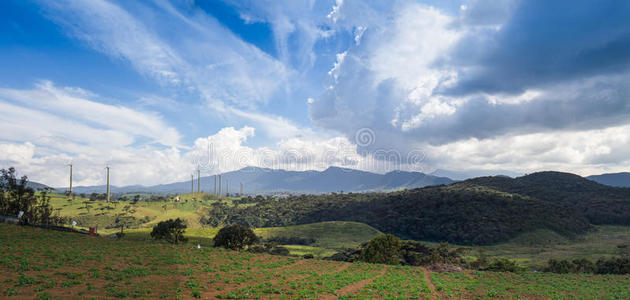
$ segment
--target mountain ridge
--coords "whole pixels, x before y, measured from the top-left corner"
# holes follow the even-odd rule
[[[262,193],[313,193],[317,194],[333,192],[362,192],[416,188],[434,185],[449,184],[455,182],[449,178],[433,176],[419,172],[399,171],[392,171],[384,174],[380,174],[359,170],[332,166],[322,171],[309,170],[305,171],[293,171],[255,167],[245,167],[241,169],[221,174],[222,180],[222,193],[226,192],[226,182],[228,182],[228,192],[239,193],[241,181],[244,186],[244,194]],[[162,194],[171,193],[189,193],[191,187],[190,180],[149,186],[132,185],[128,186],[111,186],[112,193],[158,193]],[[105,185],[98,186],[74,186],[74,193],[104,193]],[[202,191],[214,193],[214,176],[203,176],[201,180]],[[197,189],[196,177],[193,189]]]
[[[630,172],[621,172],[617,173],[608,173],[597,175],[592,175],[585,178],[603,184],[616,187],[630,187]]]

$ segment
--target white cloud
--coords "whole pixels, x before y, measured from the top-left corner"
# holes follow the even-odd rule
[[[630,148],[630,125],[621,125],[602,129],[592,130],[554,131],[539,133],[500,136],[481,140],[473,138],[437,146],[427,146],[427,152],[433,168],[449,169],[479,169],[494,170],[499,169],[518,170],[524,172],[532,172],[550,170],[573,172],[584,176],[609,172],[626,172],[630,161],[630,154],[626,149]]]
[[[13,113],[2,117],[8,126],[15,126],[21,135],[34,137],[45,136],[71,137],[71,140],[81,143],[85,139],[92,143],[99,141],[103,144],[111,143],[116,146],[125,145],[133,142],[133,136],[147,137],[158,143],[168,146],[178,146],[180,137],[179,133],[173,128],[165,125],[160,116],[154,113],[139,112],[123,106],[108,105],[86,99],[84,96],[96,97],[96,95],[86,92],[76,93],[77,89],[58,88],[48,81],[44,81],[31,90],[21,90],[0,88],[0,104],[4,107],[4,111]],[[26,118],[19,120],[18,115]],[[10,101],[20,106],[6,102]]]
[[[227,104],[253,108],[259,103],[266,103],[280,84],[285,81],[289,71],[280,63],[253,46],[245,43],[211,17],[203,14],[185,14],[176,7],[164,1],[157,1],[159,9],[154,11],[145,6],[122,2],[130,7],[100,0],[92,1],[70,1],[64,4],[47,2],[42,3],[48,10],[50,18],[68,30],[71,35],[84,40],[95,49],[115,58],[127,61],[138,71],[170,86],[179,87],[185,90],[193,88],[199,92],[201,97],[212,103],[223,102]],[[143,9],[143,14],[133,13],[137,8]],[[171,34],[175,32],[186,32],[186,35]],[[162,18],[167,19],[164,23],[155,21]],[[167,28],[162,24],[168,24]]]
[[[337,22],[339,11],[344,2],[343,0],[336,0],[336,2],[333,6],[331,12],[326,16],[334,22]]]

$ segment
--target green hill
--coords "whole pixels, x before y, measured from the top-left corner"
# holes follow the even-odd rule
[[[499,191],[486,187],[465,183],[459,183],[448,186],[441,186],[387,193],[312,195],[295,196],[284,199],[267,199],[252,206],[240,207],[214,206],[209,212],[209,222],[239,223],[255,227],[265,227],[284,226],[329,221],[353,221],[367,224],[383,232],[395,234],[404,238],[419,240],[447,241],[459,244],[490,244],[508,240],[522,233],[539,229],[548,229],[569,236],[585,232],[591,227],[585,217],[576,215],[574,211],[557,204],[528,197]]]
[[[591,223],[596,224],[630,225],[630,188],[613,187],[597,183],[574,174],[555,172],[540,172],[513,179],[505,177],[483,177],[467,180],[466,183],[484,186],[509,193],[519,194],[558,204],[571,209],[577,214],[587,217]]]

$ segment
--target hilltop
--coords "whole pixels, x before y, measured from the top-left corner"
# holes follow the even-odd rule
[[[357,193],[295,196],[284,199],[263,199],[251,206],[241,207],[232,207],[225,205],[216,205],[209,211],[207,224],[213,226],[231,223],[238,223],[256,227],[284,226],[325,221],[352,221],[365,223],[385,233],[391,233],[408,239],[443,241],[461,244],[490,244],[508,240],[524,232],[540,229],[548,229],[567,235],[573,235],[586,232],[590,227],[588,220],[562,205],[469,183],[456,183],[448,186],[440,186],[386,193]]]
[[[499,177],[483,177],[467,180],[466,183],[489,187],[500,191],[528,196],[548,202],[558,204],[571,209],[577,214],[587,217],[592,224],[609,224],[630,225],[630,188],[623,188],[607,186],[587,179],[574,174],[548,171],[535,173],[517,178]]]

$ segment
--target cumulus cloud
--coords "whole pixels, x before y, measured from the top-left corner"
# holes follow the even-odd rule
[[[4,113],[0,115],[0,168],[16,167],[20,173],[29,175],[32,180],[58,187],[67,185],[67,164],[73,163],[75,185],[103,185],[105,178],[104,166],[111,166],[111,180],[114,185],[142,184],[146,185],[186,180],[192,171],[200,167],[204,175],[232,171],[249,166],[294,170],[323,170],[332,165],[376,171],[389,171],[400,168],[405,161],[398,161],[399,165],[374,165],[370,154],[360,153],[355,143],[348,139],[339,137],[324,138],[309,130],[303,130],[282,119],[269,118],[260,120],[259,124],[276,128],[285,127],[284,131],[275,133],[277,141],[267,146],[251,147],[247,142],[257,134],[254,127],[245,126],[239,129],[226,127],[207,137],[196,139],[193,145],[189,146],[181,144],[178,131],[166,123],[158,114],[148,111],[141,111],[127,107],[99,102],[99,96],[81,89],[55,86],[52,82],[45,81],[28,90],[0,88],[0,108]]]
[[[335,64],[330,83],[322,94],[309,103],[310,117],[317,126],[338,130],[350,138],[361,128],[366,127],[374,131],[376,138],[371,149],[395,146],[402,151],[425,148],[432,168],[461,167],[460,160],[468,161],[467,168],[522,169],[532,170],[541,167],[566,169],[574,163],[576,170],[606,169],[612,166],[592,164],[592,155],[580,149],[578,138],[561,139],[565,134],[572,137],[627,124],[629,91],[626,86],[630,75],[628,71],[630,24],[625,17],[630,10],[627,4],[608,2],[602,3],[555,1],[479,1],[466,2],[466,8],[457,15],[429,6],[409,1],[393,1],[377,15],[370,2],[357,4],[350,11],[345,3],[334,13],[345,30],[352,32],[359,26],[366,29],[361,38],[361,43],[347,49],[343,64]],[[566,145],[548,144],[550,155],[530,156],[541,148],[531,144],[505,152],[505,156],[522,158],[529,157],[529,163],[503,165],[502,155],[490,155],[490,146],[516,142],[539,133],[547,139],[565,140]],[[614,148],[611,141],[600,136],[604,141],[597,149]],[[560,157],[575,155],[576,159],[567,160]],[[478,156],[477,160],[465,159]]]
[[[622,1],[600,1],[596,3],[587,1],[553,1],[536,0],[532,1],[521,1],[514,9],[506,23],[501,26],[500,30],[482,32],[472,31],[472,35],[456,48],[456,57],[460,80],[456,85],[444,91],[449,93],[464,94],[474,92],[497,93],[521,93],[530,88],[542,87],[546,85],[590,76],[622,72],[630,66],[630,22],[627,17],[630,12],[630,3]],[[477,57],[469,52],[471,39],[484,40],[483,44],[476,43],[475,46],[483,50]]]
[[[495,136],[487,139],[468,139],[437,146],[430,146],[426,149],[433,159],[431,166],[456,170],[475,169],[495,170],[499,169],[516,170],[523,172],[532,172],[548,170],[554,170],[578,173],[584,176],[605,172],[622,172],[627,171],[627,166],[630,162],[630,155],[627,150],[630,145],[630,125],[623,125],[609,127],[604,129],[582,130],[556,130],[540,133],[531,133]]]
[[[198,106],[228,123],[215,134],[196,140],[192,146],[182,145],[180,133],[165,123],[159,114],[96,101],[99,97],[79,88],[61,88],[44,81],[31,90],[0,89],[0,109],[12,114],[0,118],[3,155],[0,162],[42,167],[72,158],[101,168],[105,160],[121,163],[115,180],[153,183],[184,179],[211,152],[217,160],[206,167],[207,172],[229,171],[249,165],[293,169],[323,169],[330,164],[376,171],[388,171],[376,163],[406,160],[396,168],[417,170],[417,164],[409,164],[409,157],[428,163],[431,168],[537,170],[545,168],[591,172],[614,169],[628,160],[624,153],[629,114],[630,44],[629,3],[614,1],[571,1],[467,0],[450,10],[436,7],[442,2],[424,3],[408,0],[384,1],[226,1],[246,23],[259,22],[270,28],[277,53],[269,54],[250,44],[191,2],[170,3],[156,0],[153,4],[97,1],[42,2],[46,14],[70,34],[103,54],[128,62],[135,70],[173,90],[174,96],[195,94],[207,104]],[[154,109],[164,102],[172,106],[180,104],[163,95],[137,101],[142,107]],[[291,101],[307,106],[311,124],[318,128],[308,128],[308,120],[292,120],[297,110]],[[94,167],[80,176],[89,185],[101,181],[101,170]],[[247,144],[257,136],[269,138],[263,146],[252,147]],[[371,135],[369,144],[356,139],[360,132]],[[80,108],[81,113],[72,115],[72,109]]]
[[[170,162],[179,160],[180,134],[176,129],[166,124],[160,115],[153,112],[138,111],[128,107],[97,102],[98,96],[86,91],[74,88],[59,88],[47,80],[30,89],[24,90],[1,88],[0,93],[0,109],[4,112],[0,116],[0,125],[3,129],[0,135],[0,161],[3,167],[15,166],[21,172],[52,185],[64,184],[65,165],[72,161],[85,166],[82,170],[77,169],[77,184],[93,184],[100,183],[102,176],[102,169],[106,164],[125,165],[119,171],[115,183],[133,182],[138,183],[155,182],[165,177],[160,170],[169,169]]]

